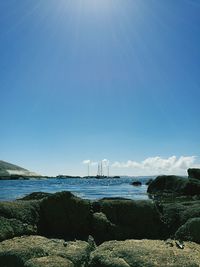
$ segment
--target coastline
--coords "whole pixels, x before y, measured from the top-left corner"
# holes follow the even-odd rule
[[[67,191],[55,193],[37,192],[32,193],[23,198],[14,201],[0,202],[0,266],[9,267],[15,266],[20,267],[80,267],[84,266],[91,267],[129,267],[140,266],[163,267],[168,266],[175,267],[180,266],[187,267],[200,266],[200,182],[199,171],[193,170],[188,172],[188,178],[162,175],[149,183],[147,191],[152,197],[148,200],[134,200],[118,197],[109,197],[96,200],[83,199]]]

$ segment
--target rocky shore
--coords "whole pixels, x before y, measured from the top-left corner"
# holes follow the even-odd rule
[[[175,176],[159,176],[149,184],[148,190],[153,199],[142,201],[137,201],[119,198],[108,198],[95,201],[84,200],[75,196],[69,192],[62,192],[54,194],[38,192],[31,194],[20,200],[9,202],[0,202],[0,267],[7,267],[73,267],[133,267],[137,266],[146,267],[163,266],[178,267],[195,267],[200,266],[200,180],[198,174],[199,170],[189,170],[189,179]]]

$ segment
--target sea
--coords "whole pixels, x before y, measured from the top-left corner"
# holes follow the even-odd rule
[[[111,197],[119,197],[137,200],[144,200],[148,199],[147,188],[145,184],[149,179],[154,177],[123,177],[119,178],[114,178],[98,179],[92,178],[88,179],[78,178],[70,178],[64,179],[56,178],[46,179],[44,178],[40,179],[18,180],[0,180],[0,201],[5,201],[18,199],[23,197],[33,192],[46,192],[53,193],[63,191],[70,191],[75,195],[85,199],[89,199],[92,200]],[[133,186],[131,183],[134,181],[141,181],[143,185],[139,186]]]

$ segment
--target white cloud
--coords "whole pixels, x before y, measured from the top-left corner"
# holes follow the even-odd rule
[[[115,162],[112,164],[112,168],[124,169],[128,169],[132,170],[133,175],[147,175],[168,174],[177,174],[181,175],[185,174],[186,176],[186,172],[188,168],[195,167],[200,168],[200,163],[196,161],[198,160],[196,156],[182,156],[178,158],[176,156],[172,156],[168,158],[164,158],[158,156],[154,157],[150,157],[140,162],[129,160],[126,162]]]
[[[92,161],[88,159],[89,160],[86,160],[82,161],[82,164],[90,164],[92,166],[96,166],[98,163],[94,161]]]
[[[82,163],[85,164],[90,164],[91,162],[91,160],[83,160]]]

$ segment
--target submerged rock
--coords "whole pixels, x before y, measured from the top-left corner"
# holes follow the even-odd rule
[[[168,246],[164,241],[154,240],[127,240],[125,241],[112,241],[106,242],[99,246],[95,251],[91,253],[91,258],[90,267],[134,267],[138,266],[145,267],[164,267],[168,266],[173,267],[199,267],[200,261],[200,247],[198,244],[186,242],[184,249],[180,249],[176,246]]]
[[[143,184],[139,181],[133,181],[132,184],[134,186],[141,186]]]
[[[61,257],[68,260],[63,266],[71,267],[70,262],[71,262],[77,267],[84,267],[88,262],[90,251],[90,247],[88,243],[84,241],[67,242],[66,246],[64,240],[54,239],[48,239],[44,237],[38,236],[27,236],[25,237],[16,237],[10,240],[7,240],[0,243],[0,266],[5,267],[27,267],[45,266],[47,265],[42,264],[46,261],[49,265],[48,266],[56,266],[51,264],[52,262],[56,262],[57,257]],[[58,260],[61,262],[61,259]]]

